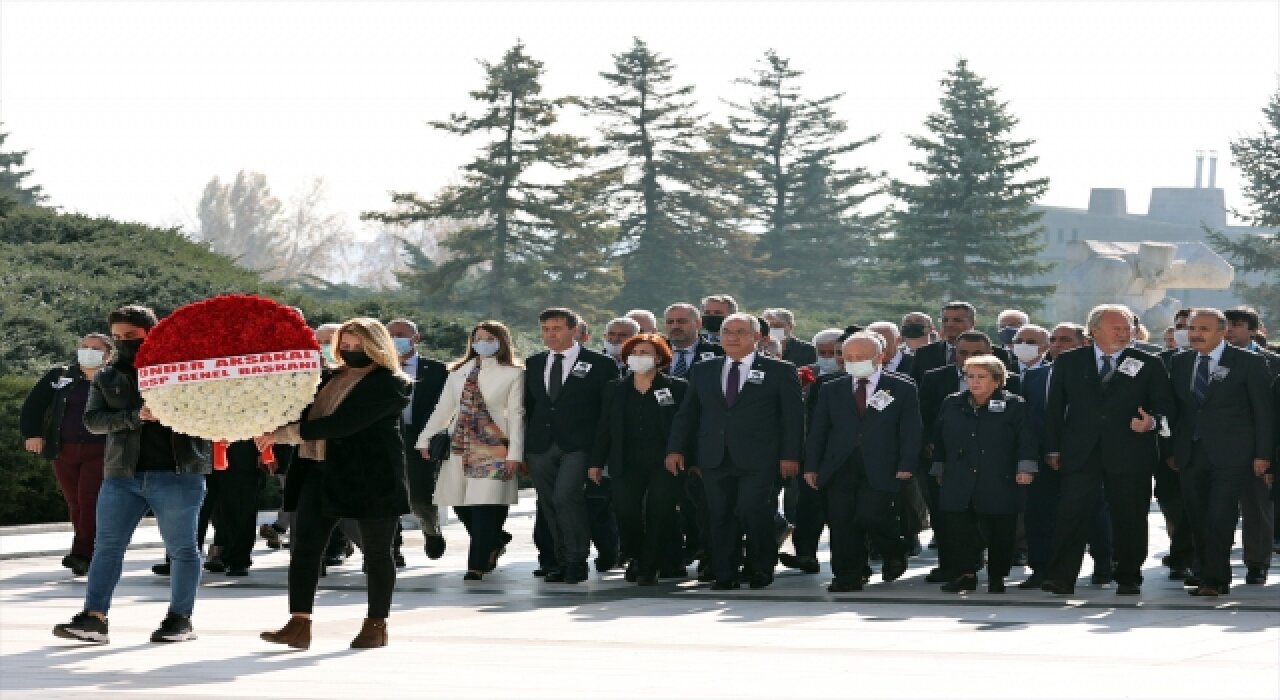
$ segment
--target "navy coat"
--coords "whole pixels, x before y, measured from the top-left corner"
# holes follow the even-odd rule
[[[952,394],[943,401],[936,425],[933,475],[942,477],[939,502],[943,512],[963,512],[972,505],[975,512],[989,514],[1010,514],[1019,512],[1022,495],[1014,477],[1018,472],[1038,472],[1037,441],[1033,434],[1025,399],[1005,390],[998,390],[990,400],[1004,400],[1004,411],[990,411],[991,404],[974,409],[969,391]]]
[[[853,378],[845,374],[820,385],[818,401],[810,426],[807,444],[805,466],[806,473],[817,473],[819,488],[825,485],[846,462],[855,449],[857,438],[861,437],[863,460],[867,481],[874,490],[897,494],[904,482],[895,477],[898,472],[916,472],[922,436],[917,390],[912,381],[890,373],[882,373],[875,392],[884,391],[894,398],[882,411],[868,407],[865,416],[858,415],[853,394],[854,389]]]

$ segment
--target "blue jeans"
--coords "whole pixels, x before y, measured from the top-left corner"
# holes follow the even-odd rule
[[[86,611],[108,613],[115,588],[121,577],[125,552],[141,519],[149,510],[154,513],[171,565],[171,598],[169,613],[191,616],[202,571],[202,558],[197,541],[198,516],[206,492],[205,475],[154,471],[144,471],[131,478],[108,478],[104,480],[98,497],[96,514],[97,530],[93,555],[89,569],[85,605]]]

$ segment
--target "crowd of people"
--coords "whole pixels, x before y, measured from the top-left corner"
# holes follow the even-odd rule
[[[74,364],[50,370],[27,397],[21,423],[27,449],[51,459],[76,532],[64,566],[88,578],[83,611],[53,630],[60,638],[107,643],[107,616],[130,538],[144,515],[154,513],[167,558],[153,570],[170,577],[171,605],[152,642],[195,639],[191,619],[202,569],[246,577],[256,537],[290,551],[287,624],[260,636],[266,641],[307,649],[318,579],[359,547],[368,584],[368,614],[352,648],[384,647],[397,570],[404,566],[400,517],[411,512],[423,526],[425,555],[437,560],[447,549],[437,512],[451,506],[469,535],[465,581],[481,580],[497,568],[513,536],[503,528],[524,477],[536,491],[537,575],[549,584],[578,584],[597,572],[621,568],[626,581],[642,586],[695,576],[714,590],[768,587],[780,566],[817,575],[821,532],[829,531],[831,593],[860,592],[878,571],[885,584],[900,578],[925,546],[938,548],[937,566],[924,577],[948,592],[976,591],[984,568],[988,593],[1001,594],[1015,565],[1031,571],[1016,587],[1073,594],[1087,550],[1093,562],[1089,581],[1128,596],[1141,594],[1153,491],[1172,542],[1161,565],[1195,597],[1227,596],[1232,582],[1231,556],[1239,520],[1247,585],[1264,584],[1278,538],[1274,470],[1280,421],[1280,356],[1270,352],[1256,311],[1182,309],[1158,346],[1124,305],[1099,305],[1084,319],[1042,328],[1017,309],[1000,312],[994,337],[978,330],[977,309],[962,300],[945,304],[936,325],[928,313],[817,332],[810,343],[795,336],[793,312],[779,308],[748,315],[726,294],[652,311],[634,310],[607,323],[597,345],[582,318],[568,308],[548,308],[537,317],[544,350],[520,360],[507,325],[492,319],[474,325],[464,354],[449,365],[417,354],[421,338],[413,321],[357,318],[315,329],[327,366],[313,402],[295,422],[230,448],[228,470],[211,471],[209,443],[172,431],[154,418],[138,390],[133,357],[158,319],[146,306],[124,306],[107,316],[110,333],[85,336]],[[285,502],[276,523],[256,527],[256,503],[265,478],[281,479]],[[216,531],[205,558],[202,553],[209,523]]]

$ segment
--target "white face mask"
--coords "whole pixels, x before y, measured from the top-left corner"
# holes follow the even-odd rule
[[[856,378],[866,378],[874,374],[876,367],[873,360],[862,360],[860,361],[846,361],[844,366],[848,373]]]
[[[472,343],[472,347],[477,354],[483,357],[491,357],[497,353],[500,347],[500,343],[495,340],[477,340]]]
[[[769,336],[781,343],[787,338],[787,332],[785,328],[769,328]]]
[[[1175,329],[1173,333],[1175,344],[1180,348],[1187,348],[1190,344],[1189,330],[1183,329]]]
[[[645,373],[654,369],[655,365],[655,358],[652,356],[632,355],[627,358],[627,366],[635,373]]]
[[[1029,364],[1036,359],[1040,354],[1039,346],[1032,344],[1018,343],[1013,345],[1013,354],[1024,364]]]
[[[77,351],[77,359],[78,363],[81,367],[93,369],[101,366],[105,358],[105,352],[94,348],[79,348]]]
[[[816,362],[820,375],[824,375],[833,373],[839,370],[839,366],[837,361],[834,357],[828,358],[819,357]]]
[[[605,354],[611,357],[617,357],[621,347],[620,345],[616,345],[607,341],[602,341],[602,348]]]

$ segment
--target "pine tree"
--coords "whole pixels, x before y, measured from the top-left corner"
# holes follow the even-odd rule
[[[410,271],[400,276],[401,283],[432,300],[499,318],[509,318],[549,303],[569,304],[579,296],[578,277],[565,275],[548,285],[547,270],[557,264],[549,256],[562,254],[569,263],[587,259],[599,245],[600,229],[571,219],[582,211],[571,177],[592,151],[582,139],[550,131],[565,100],[542,97],[543,64],[526,54],[524,44],[518,43],[496,63],[479,61],[485,72],[485,86],[469,95],[484,106],[479,115],[453,114],[448,120],[431,122],[432,127],[460,136],[484,135],[490,137],[475,159],[463,167],[463,182],[427,199],[412,193],[394,193],[392,212],[368,213],[365,217],[393,223],[440,219],[464,222],[464,226],[440,243],[447,255],[443,261],[410,260]],[[530,170],[559,169],[560,181],[538,182],[531,177]],[[598,274],[619,274],[593,269]]]
[[[1263,109],[1265,122],[1259,135],[1242,137],[1230,144],[1234,165],[1239,168],[1244,177],[1243,195],[1252,207],[1249,211],[1232,212],[1247,225],[1280,230],[1280,91],[1276,91]],[[1257,283],[1236,281],[1235,289],[1246,302],[1257,307],[1264,317],[1280,320],[1280,233],[1274,230],[1250,236],[1229,238],[1220,232],[1208,232],[1209,241],[1220,252],[1230,257],[1239,272],[1262,272],[1262,280]]]
[[[1033,140],[1015,140],[1011,134],[1018,122],[992,88],[961,59],[942,81],[941,110],[926,117],[927,136],[908,136],[911,145],[923,153],[921,159],[910,164],[923,178],[923,185],[895,180],[890,190],[902,203],[894,216],[892,233],[879,248],[883,260],[901,286],[898,301],[917,308],[936,308],[947,300],[965,300],[981,308],[1020,308],[1031,312],[1040,308],[1053,286],[1029,284],[1028,279],[1046,273],[1051,267],[1037,260],[1043,229],[1038,225],[1042,214],[1031,207],[1048,189],[1048,178],[1024,179],[1039,158],[1029,155]]]
[[[9,134],[0,130],[0,199],[8,199],[21,205],[32,206],[40,206],[47,198],[41,185],[28,185],[23,182],[32,174],[31,170],[22,170],[29,151],[17,151],[5,152],[2,147]]]
[[[805,72],[791,68],[789,61],[769,49],[752,77],[736,81],[754,88],[755,94],[747,104],[730,104],[738,113],[729,118],[733,142],[745,165],[742,189],[753,227],[761,232],[755,251],[763,264],[746,296],[752,306],[785,306],[824,311],[851,311],[858,297],[870,294],[875,283],[866,264],[881,216],[859,212],[867,199],[881,192],[877,176],[863,167],[842,167],[839,163],[861,147],[878,140],[878,136],[846,140],[847,124],[835,116],[834,105],[844,96],[840,93],[812,99],[804,97],[798,83]]]
[[[693,86],[674,84],[674,64],[636,37],[630,50],[613,56],[613,70],[600,73],[610,87],[609,95],[585,102],[594,114],[603,118],[604,166],[596,176],[609,183],[606,187],[617,223],[619,240],[615,259],[626,268],[626,280],[615,306],[660,309],[669,303],[695,299],[711,290],[737,292],[750,259],[750,240],[740,229],[742,208],[725,190],[736,177],[723,130],[707,124],[704,115],[694,113]]]

